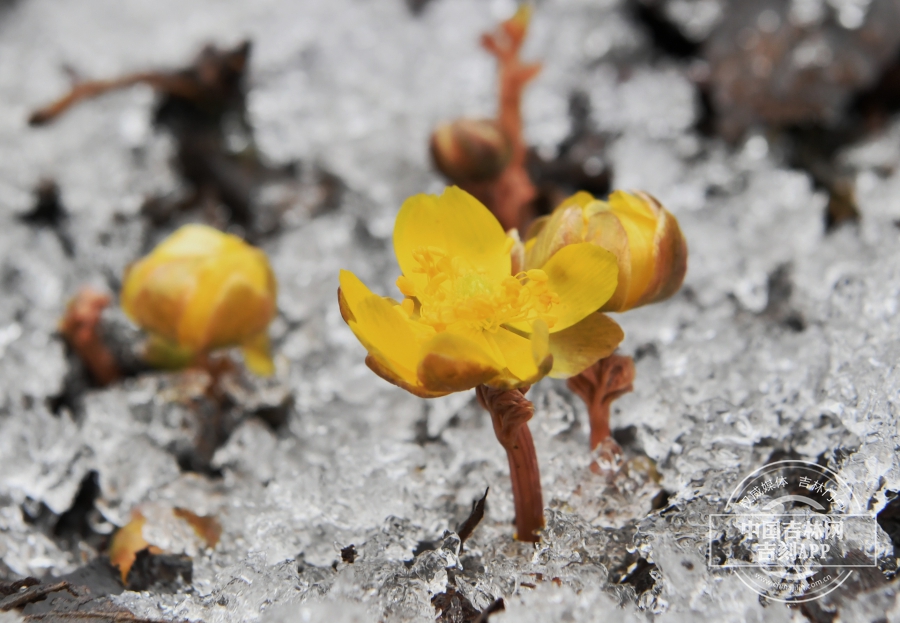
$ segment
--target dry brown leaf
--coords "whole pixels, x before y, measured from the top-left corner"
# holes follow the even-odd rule
[[[160,549],[149,544],[143,537],[143,528],[147,520],[139,510],[133,510],[130,522],[116,532],[112,538],[109,554],[111,564],[119,569],[123,584],[125,584],[129,572],[136,558],[138,552],[146,548],[152,553],[162,553]]]
[[[175,516],[185,520],[191,525],[198,536],[205,541],[210,548],[214,548],[220,539],[222,531],[221,525],[215,517],[211,516],[200,516],[186,509],[177,507],[172,510]]]

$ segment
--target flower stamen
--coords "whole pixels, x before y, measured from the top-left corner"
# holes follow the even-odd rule
[[[550,311],[559,301],[559,296],[550,290],[548,277],[543,270],[534,269],[507,277],[498,282],[480,269],[474,268],[463,257],[450,257],[444,250],[434,247],[420,247],[411,254],[418,265],[412,272],[425,276],[425,285],[417,285],[414,280],[406,276],[398,277],[397,286],[406,297],[416,298],[420,302],[419,321],[429,325],[441,332],[454,323],[463,323],[471,329],[494,332],[504,325],[541,319],[551,328],[557,319]]]

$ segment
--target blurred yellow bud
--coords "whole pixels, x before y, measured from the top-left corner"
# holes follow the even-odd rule
[[[600,311],[623,311],[668,298],[681,287],[687,268],[687,245],[676,219],[654,197],[642,192],[631,193],[616,191],[610,195],[608,202],[597,200],[587,192],[580,192],[567,199],[550,215],[535,222],[530,229],[526,238],[526,267],[539,268],[564,246],[585,242],[593,243],[613,253],[618,261],[619,276],[616,290]]]
[[[511,143],[495,121],[486,119],[461,119],[439,125],[432,134],[430,146],[435,166],[452,182],[462,184],[489,180],[498,176],[509,163],[512,153]]]
[[[265,254],[237,237],[203,225],[185,225],[157,246],[151,253],[128,269],[121,293],[121,306],[130,319],[152,334],[146,355],[150,363],[170,367],[187,364],[197,356],[220,348],[242,346],[247,367],[257,374],[269,375],[274,369],[269,350],[267,328],[276,311],[276,281]]]

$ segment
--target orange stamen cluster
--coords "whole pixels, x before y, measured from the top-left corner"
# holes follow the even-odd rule
[[[464,323],[473,329],[494,332],[504,325],[541,319],[551,328],[556,319],[550,312],[560,297],[549,289],[547,275],[543,270],[533,269],[496,281],[480,270],[473,268],[464,258],[448,256],[446,252],[436,247],[421,247],[412,254],[419,266],[413,271],[426,277],[425,287],[416,285],[413,279],[403,275],[397,279],[397,286],[406,297],[401,307],[411,318],[418,314],[417,320],[441,332],[454,323]]]

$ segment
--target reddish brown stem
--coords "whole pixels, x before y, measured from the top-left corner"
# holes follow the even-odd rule
[[[609,421],[612,402],[626,393],[631,392],[635,373],[633,361],[630,357],[614,354],[599,361],[579,374],[568,379],[568,387],[582,398],[588,407],[590,426],[590,439],[591,449],[595,450],[602,444],[607,445],[612,453],[622,451],[612,439]]]
[[[175,72],[151,71],[133,73],[114,79],[77,82],[66,95],[54,102],[33,112],[29,118],[30,125],[37,126],[50,123],[77,103],[117,90],[140,84],[148,85],[158,93],[186,100],[201,108],[216,108],[232,94],[244,74],[251,45],[247,40],[233,49],[223,51],[211,46],[205,46],[191,67]]]
[[[511,165],[515,164],[520,165],[524,164],[527,150],[522,130],[521,99],[525,86],[540,72],[540,64],[522,64],[519,54],[527,31],[527,21],[523,22],[516,16],[501,24],[494,32],[483,35],[482,46],[498,59],[499,71],[499,89],[498,122],[501,129],[510,141],[513,151]]]
[[[473,194],[485,200],[506,230],[517,226],[523,230],[529,218],[528,209],[537,192],[525,169],[527,146],[524,139],[521,111],[521,101],[524,88],[540,72],[540,64],[523,64],[518,56],[527,31],[527,19],[517,15],[499,26],[494,32],[485,34],[482,38],[482,46],[497,58],[499,69],[498,125],[511,144],[511,159],[505,170],[491,184],[490,188],[481,188]]]
[[[497,218],[505,230],[516,228],[524,232],[531,218],[530,205],[537,193],[536,189],[528,176],[523,164],[515,164],[511,162],[500,174],[497,178],[486,182],[467,182],[461,184],[463,188],[477,198],[488,207]]]
[[[506,451],[509,463],[516,518],[516,538],[521,541],[537,542],[540,538],[537,532],[544,528],[543,502],[538,463],[533,441],[527,422],[533,415],[533,405],[525,398],[523,390],[501,390],[482,385],[477,388],[477,396],[482,406],[490,412],[496,437]]]
[[[98,331],[101,314],[110,302],[110,296],[86,286],[68,303],[64,317],[60,322],[59,330],[66,341],[82,360],[98,385],[105,386],[119,379],[122,375],[116,358],[104,342]]]
[[[538,463],[532,436],[526,423],[518,428],[514,440],[508,445],[504,446],[507,452],[510,469],[512,489],[516,513],[516,538],[521,541],[536,542],[541,540],[537,532],[544,527],[542,494]]]
[[[142,72],[115,79],[107,80],[86,81],[74,85],[68,94],[56,101],[40,109],[33,112],[29,118],[29,124],[35,126],[47,124],[76,104],[84,100],[91,99],[112,91],[129,87],[138,84],[146,84],[158,91],[190,97],[193,93],[193,85],[182,76],[165,74],[158,72]]]

